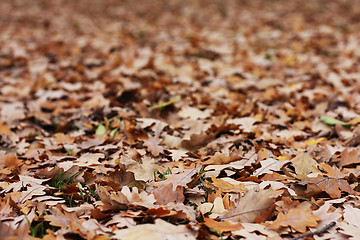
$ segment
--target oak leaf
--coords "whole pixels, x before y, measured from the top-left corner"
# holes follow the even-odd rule
[[[153,127],[154,133],[154,137],[151,136],[150,135],[148,139],[144,140],[144,144],[148,149],[154,157],[156,157],[161,153],[162,153],[164,148],[158,144],[161,142],[160,135],[163,130],[167,125],[166,123],[157,120],[156,122],[155,120],[155,124]]]
[[[215,133],[209,133],[202,131],[201,133],[197,134],[193,134],[191,135],[189,140],[186,139],[182,140],[181,145],[183,148],[191,150],[197,149],[205,146],[214,139],[215,139],[216,135]]]
[[[4,121],[0,121],[0,136],[1,134],[5,134],[10,135],[14,133],[11,131],[11,127],[3,122]]]
[[[331,205],[328,201],[318,209],[314,211],[313,212],[314,215],[320,218],[320,221],[317,227],[315,228],[311,228],[312,231],[320,230],[321,229],[327,225],[334,221],[337,222],[338,219],[342,217],[341,210],[339,209],[334,210],[336,211],[330,211]]]
[[[341,154],[338,160],[337,165],[341,168],[345,166],[351,165],[354,164],[358,164],[360,163],[359,150],[355,149],[351,151],[350,152],[348,148],[345,148],[341,153]]]
[[[254,125],[257,121],[258,120],[252,117],[242,117],[244,118],[239,118],[229,119],[225,122],[228,124],[234,124],[239,125],[240,130],[241,129],[245,132],[253,132],[251,131],[255,128]]]
[[[50,222],[50,225],[62,228],[67,228],[70,223],[75,219],[77,219],[77,216],[75,212],[69,212],[71,213],[64,211],[66,212],[61,211],[60,207],[56,207],[58,208],[53,208],[49,210],[51,214],[45,215],[44,218],[45,220]]]
[[[237,184],[239,185],[235,185],[221,179],[216,178],[213,176],[212,175],[211,179],[215,187],[219,188],[220,191],[225,193],[226,192],[238,192],[245,191],[244,184],[242,183]]]
[[[227,212],[223,218],[227,219],[231,219],[232,221],[247,222],[254,222],[255,218],[260,215],[262,211],[267,209],[275,202],[275,198],[279,196],[283,191],[281,190],[276,191],[271,189],[262,189],[258,191],[251,189],[244,196],[240,198],[239,203],[234,207],[236,208],[231,209]]]
[[[291,160],[291,161],[294,166],[296,174],[308,174],[313,172],[317,170],[316,168],[318,165],[318,163],[307,153],[299,153],[296,157]]]
[[[359,228],[360,228],[360,209],[352,207],[350,204],[344,204],[344,220],[350,224],[351,224]]]
[[[143,156],[141,160],[141,162],[136,161],[131,158],[127,156],[122,156],[120,160],[120,163],[124,164],[127,170],[127,171],[135,173],[134,174],[135,180],[142,181],[146,181],[153,180],[154,176],[154,173],[157,169],[155,165],[154,164],[154,159],[148,156]]]
[[[196,240],[196,235],[194,231],[190,229],[183,225],[179,225],[177,226],[169,223],[161,219],[156,219],[154,224],[144,224],[131,227],[124,229],[114,231],[114,236],[110,237],[113,239],[126,240],[186,240]]]
[[[309,209],[297,208],[291,208],[287,214],[281,213],[278,216],[271,226],[271,228],[275,229],[279,229],[281,227],[285,227],[289,226],[293,228],[295,230],[301,233],[302,233],[306,232],[306,228],[309,227],[315,227],[319,224],[317,222],[321,219],[318,217],[313,215],[311,210]]]
[[[246,239],[261,240],[266,240],[271,239],[273,240],[278,239],[282,239],[278,233],[273,230],[269,229],[268,227],[261,224],[247,223],[241,223],[244,228],[240,230],[234,231],[232,233],[233,236],[240,236]]]
[[[285,164],[289,162],[290,161],[281,161],[271,158],[267,158],[267,159],[260,161],[261,166],[262,167],[254,171],[253,175],[255,176],[259,176],[263,174],[269,173],[273,173],[275,171],[279,171],[282,167]]]
[[[81,157],[74,161],[75,163],[76,161],[77,165],[81,167],[86,166],[94,166],[102,164],[99,161],[100,158],[104,158],[105,157],[104,154],[100,153],[86,153],[82,155],[81,156]]]
[[[227,164],[231,162],[238,161],[236,160],[241,160],[241,156],[233,156],[227,157],[223,154],[219,152],[216,152],[210,159],[202,163],[205,165],[209,165],[211,164],[218,165]]]
[[[188,107],[183,107],[178,113],[179,116],[183,118],[189,118],[195,120],[200,119],[204,119],[210,116],[213,110],[209,109],[203,110],[205,111],[200,110],[197,108],[186,106]]]
[[[345,222],[341,222],[339,225],[340,229],[339,232],[347,236],[351,236],[346,239],[350,240],[356,240],[360,239],[360,232],[358,227],[350,224],[346,224]]]
[[[170,202],[179,203],[183,203],[185,199],[185,197],[183,191],[184,191],[182,186],[177,186],[175,192],[173,189],[173,184],[171,183],[169,184],[160,186],[160,187],[154,190],[154,194],[156,199],[156,204],[163,205],[165,205],[169,203]]]
[[[153,182],[152,185],[156,186],[167,185],[171,183],[173,186],[172,190],[175,191],[176,191],[177,186],[185,186],[193,180],[193,176],[197,174],[198,171],[201,167],[201,165],[199,165],[193,169],[185,169],[184,172],[178,174],[174,174],[166,175],[165,174],[166,180],[157,182]]]
[[[220,197],[216,197],[213,203],[207,202],[200,205],[199,208],[198,208],[201,213],[206,214],[211,213],[209,216],[213,218],[220,216],[222,216],[226,211],[223,201],[224,200]]]
[[[309,178],[305,179],[298,183],[300,185],[307,185],[307,187],[306,191],[303,191],[299,189],[295,189],[298,195],[301,195],[305,197],[310,197],[318,194],[322,192],[322,191],[328,193],[330,197],[335,198],[340,198],[341,196],[341,191],[346,192],[351,194],[355,192],[354,191],[349,184],[345,179],[326,177],[318,177],[316,178]]]
[[[243,227],[240,223],[234,224],[233,224],[228,221],[219,222],[210,218],[205,218],[204,221],[204,225],[205,225],[212,230],[216,231],[217,233],[221,234],[224,232],[239,230],[243,228]]]

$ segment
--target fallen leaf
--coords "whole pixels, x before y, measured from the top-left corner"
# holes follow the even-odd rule
[[[267,158],[267,159],[260,161],[261,166],[262,167],[254,171],[253,175],[255,176],[259,176],[263,174],[270,173],[271,173],[274,171],[279,171],[285,164],[289,162],[290,161],[281,161],[271,158]]]
[[[255,127],[254,128],[254,124],[258,121],[255,118],[251,117],[245,117],[241,118],[236,118],[227,120],[226,124],[234,124],[239,125],[240,129],[241,129],[245,132],[252,132]]]
[[[333,125],[337,124],[341,125],[345,127],[349,127],[352,125],[348,123],[347,123],[331,117],[324,116],[320,116],[320,120],[329,125]]]
[[[11,127],[3,122],[2,120],[0,123],[0,136],[1,134],[5,134],[10,135],[14,133],[11,131]]]
[[[234,208],[229,210],[224,216],[225,219],[231,219],[232,221],[245,222],[254,222],[255,218],[261,214],[261,212],[265,210],[271,206],[275,202],[275,198],[280,195],[284,191],[275,191],[271,189],[261,189],[260,191],[250,190],[244,196],[240,198],[239,202]]]
[[[106,133],[106,128],[103,124],[99,124],[95,132],[96,135],[102,135]]]
[[[344,219],[346,222],[355,226],[358,228],[360,228],[360,209],[352,207],[350,204],[344,204]]]
[[[195,240],[196,236],[195,231],[192,230],[183,225],[173,225],[165,221],[160,219],[156,219],[154,224],[144,224],[131,227],[126,229],[114,230],[114,236],[111,237],[111,239],[130,240],[166,240],[170,239],[179,240]]]
[[[245,190],[244,185],[245,184],[240,183],[236,185],[230,183],[221,179],[218,179],[213,176],[212,175],[211,179],[215,187],[217,187],[220,191],[225,193],[228,192],[240,192]]]
[[[183,118],[189,118],[195,120],[200,119],[204,119],[208,117],[209,117],[212,112],[212,110],[211,109],[207,109],[203,111],[202,111],[197,108],[193,107],[183,107],[178,113],[179,116]]]
[[[308,174],[314,172],[318,171],[317,170],[318,163],[307,153],[299,153],[295,158],[291,159],[291,161],[294,166],[296,174]]]
[[[135,180],[142,181],[146,181],[153,180],[154,178],[154,173],[157,169],[155,165],[154,164],[154,159],[151,159],[153,158],[147,156],[143,156],[141,160],[142,161],[141,163],[134,160],[129,157],[123,156],[122,156],[120,160],[121,163],[124,164],[127,169],[127,171],[133,172],[135,177]]]
[[[223,232],[234,231],[242,229],[243,227],[240,223],[234,224],[231,223],[225,220],[226,221],[220,222],[216,221],[210,218],[204,218],[204,225],[205,225],[212,230],[218,233],[218,234],[222,234]]]
[[[185,199],[183,187],[179,186],[177,186],[175,191],[173,190],[173,186],[171,182],[170,184],[164,185],[161,186],[154,190],[154,194],[156,199],[156,204],[161,205],[165,205],[169,203],[170,202],[179,203],[183,203]]]
[[[340,229],[339,232],[350,237],[347,237],[347,239],[352,240],[356,240],[360,238],[360,233],[359,228],[353,225],[347,224],[343,222],[339,225]]]
[[[329,177],[318,177],[316,178],[307,178],[298,183],[300,185],[307,185],[307,187],[306,191],[303,191],[299,189],[295,189],[295,190],[299,196],[300,195],[306,197],[310,197],[318,194],[322,192],[322,191],[327,193],[333,198],[340,198],[341,196],[341,191],[352,194],[354,193],[348,182],[344,179],[333,178]]]
[[[199,211],[203,214],[208,214],[210,213],[209,217],[214,218],[219,217],[217,216],[222,216],[226,211],[223,201],[224,200],[220,197],[216,197],[213,203],[207,202],[203,203],[198,207]]]
[[[178,186],[182,186],[184,187],[193,180],[193,176],[197,174],[197,171],[199,171],[201,167],[201,165],[199,165],[193,169],[185,169],[182,173],[176,174],[171,174],[165,175],[166,179],[167,180],[152,183],[152,185],[160,187],[159,186],[165,185],[172,184],[173,188],[172,189],[174,192]]]
[[[301,233],[302,233],[306,232],[306,228],[309,227],[315,227],[317,226],[320,219],[319,217],[313,215],[311,210],[309,209],[295,208],[291,208],[287,214],[279,213],[279,214],[274,222],[272,223],[271,228],[273,229],[277,229],[281,227],[285,227],[289,226],[293,228],[295,230]]]
[[[334,160],[337,161],[337,166],[339,166],[341,168],[345,166],[351,165],[352,164],[356,164],[360,163],[359,151],[356,149],[355,149],[351,151],[350,152],[348,148],[345,148],[341,153],[339,159]]]

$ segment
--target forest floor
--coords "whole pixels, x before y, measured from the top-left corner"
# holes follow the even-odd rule
[[[360,5],[358,1],[265,1],[210,0],[206,1],[174,0],[168,1],[62,0],[1,0],[0,6],[0,234],[2,239],[122,239],[126,240],[205,239],[360,239]]]

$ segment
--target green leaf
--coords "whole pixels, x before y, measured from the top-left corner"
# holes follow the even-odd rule
[[[106,133],[106,128],[103,124],[99,124],[96,130],[95,134],[97,135],[101,135]]]
[[[337,119],[330,117],[324,116],[320,116],[320,120],[324,122],[325,124],[329,125],[333,125],[338,124],[348,128],[349,127],[352,125],[350,124]]]
[[[148,108],[149,110],[158,109],[162,110],[163,108],[176,102],[180,100],[181,98],[180,94],[179,96],[178,94],[177,96],[173,98],[167,102],[155,105],[152,106]]]
[[[116,133],[118,129],[119,128],[113,128],[115,129],[111,130],[110,134],[109,132],[110,137],[114,137],[114,136]]]

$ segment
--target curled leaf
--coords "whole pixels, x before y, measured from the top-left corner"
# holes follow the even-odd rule
[[[178,94],[177,96],[168,101],[164,103],[154,105],[148,108],[149,110],[158,109],[162,110],[163,108],[176,102],[180,100],[181,98],[180,94],[179,96]]]
[[[349,123],[344,122],[340,120],[330,117],[324,116],[320,116],[320,120],[326,124],[331,126],[336,125],[336,124],[341,125],[348,128],[349,127],[352,125]]]

